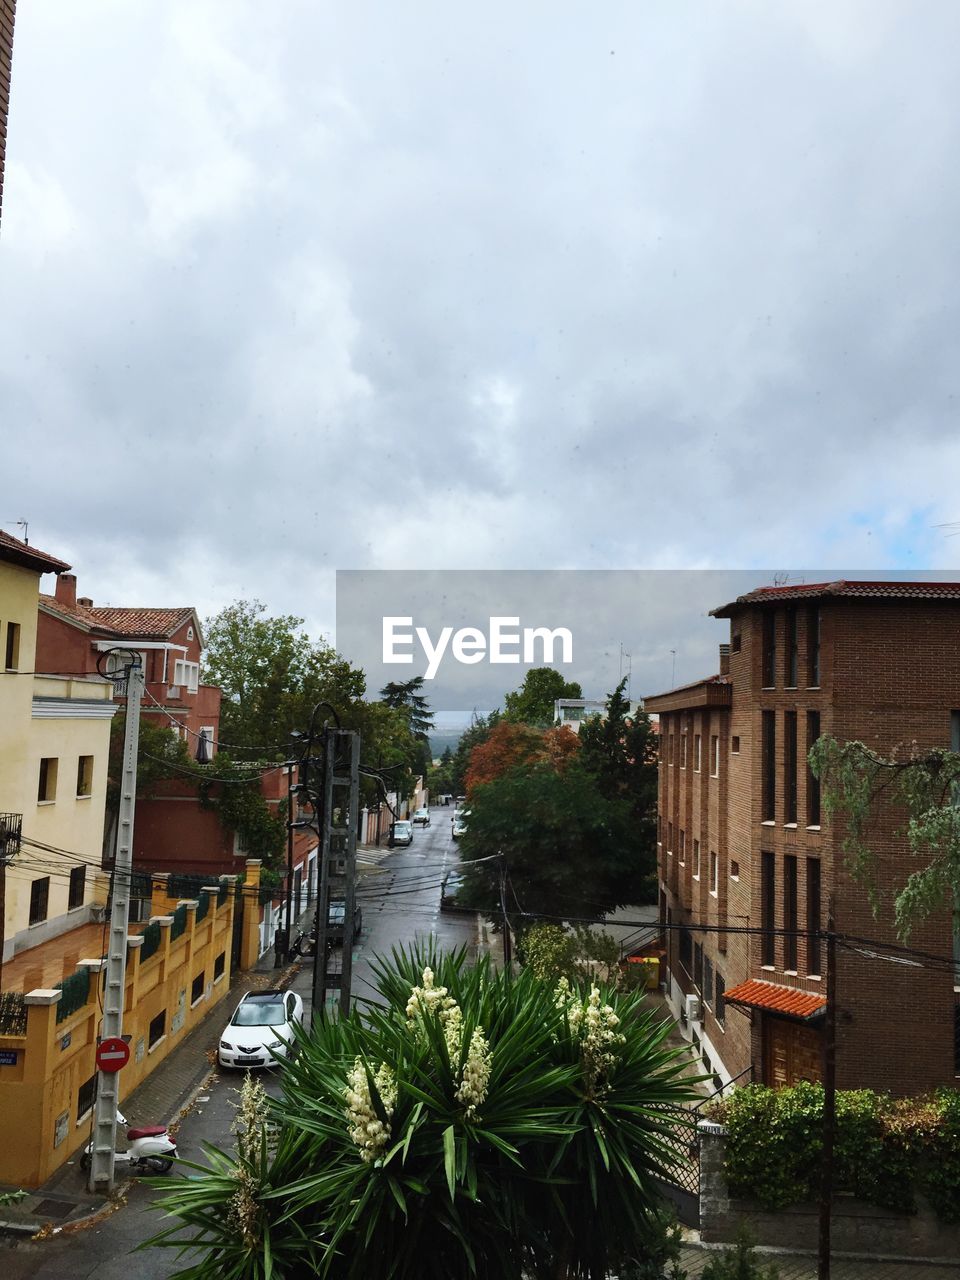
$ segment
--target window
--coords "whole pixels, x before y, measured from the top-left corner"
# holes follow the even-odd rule
[[[807,826],[819,826],[821,818],[821,800],[820,781],[807,763]],[[820,735],[820,713],[816,711],[807,711],[807,731],[806,746],[808,752]]]
[[[821,895],[821,866],[819,858],[809,857],[806,861],[806,925],[807,929],[806,948],[806,966],[808,974],[818,975],[822,974],[820,937],[821,917],[820,909]]]
[[[672,766],[675,762],[675,734],[670,732],[668,739],[668,763]]]
[[[700,772],[701,764],[701,738],[699,734],[694,735],[694,749],[693,768],[695,772]]]
[[[156,1017],[152,1019],[149,1025],[148,1038],[148,1046],[151,1050],[165,1035],[165,1029],[166,1011],[162,1010]]]
[[[714,977],[713,964],[709,956],[704,955],[703,964],[702,986],[701,989],[703,999],[705,1004],[712,1005],[713,1001],[713,991]]]
[[[820,687],[820,668],[821,620],[819,607],[813,606],[807,612],[807,647],[808,687]]]
[[[686,768],[687,758],[687,736],[685,732],[680,735],[680,768]]]
[[[693,857],[692,872],[693,878],[698,880],[700,877],[700,843],[698,839],[694,839],[693,844]]]
[[[761,716],[761,821],[774,821],[776,800],[775,755],[775,712],[771,710],[763,710]]]
[[[199,664],[180,659],[176,659],[174,666],[174,685],[186,687],[188,692],[193,693],[198,692],[199,678]]]
[[[739,653],[741,650],[741,632],[733,632],[731,636],[731,653]]]
[[[225,971],[225,952],[221,952],[215,959],[214,966],[214,981],[222,977]]]
[[[793,710],[787,710],[784,717],[784,823],[796,825],[797,820],[797,713]]]
[[[733,859],[730,864],[730,877],[734,880],[739,880],[739,862]]]
[[[685,831],[681,829],[679,832],[679,860],[682,866],[685,862]]]
[[[786,687],[796,687],[798,675],[798,632],[796,607],[790,605],[785,612],[784,668],[785,682]]]
[[[78,757],[77,784],[77,798],[90,797],[92,793],[94,756],[88,755]]]
[[[719,735],[711,735],[711,774],[714,778],[719,776],[720,759],[719,742]]]
[[[711,850],[710,853],[710,879],[709,888],[711,893],[716,894],[718,890],[718,857],[716,852]]]
[[[797,968],[797,910],[798,869],[796,856],[786,854],[784,861],[784,968],[796,972]]]
[[[673,846],[673,825],[672,821],[668,821],[668,853],[672,852]]]
[[[776,657],[776,644],[775,615],[770,609],[763,614],[762,625],[762,660],[761,681],[762,687],[773,687],[775,683]]]
[[[201,971],[193,980],[191,990],[191,1004],[197,1003],[204,996],[204,987],[205,971]]]
[[[83,905],[84,900],[86,868],[84,865],[71,868],[69,877],[68,910],[73,910]]]
[[[770,931],[775,927],[775,857],[772,852],[762,851],[761,856],[761,930]],[[772,967],[775,963],[775,937],[772,932],[763,932],[761,940],[761,964]]]
[[[42,758],[40,762],[38,788],[38,803],[51,803],[55,801],[57,784],[58,758]]]
[[[20,624],[8,621],[6,631],[5,660],[5,670],[17,670],[19,666],[20,642]]]
[[[98,1077],[98,1073],[95,1073],[80,1086],[77,1096],[77,1123],[91,1111],[95,1103]]]
[[[692,976],[695,987],[702,992],[703,978],[703,950],[701,942],[694,945],[694,953],[693,972]]]
[[[29,925],[34,925],[46,920],[48,912],[48,904],[50,877],[33,880],[31,887],[29,918]]]
[[[722,1026],[724,1022],[725,1012],[725,980],[718,970],[715,976],[715,993],[714,1014],[717,1022]]]
[[[731,752],[734,754],[740,754],[740,736],[734,735],[731,739]]]

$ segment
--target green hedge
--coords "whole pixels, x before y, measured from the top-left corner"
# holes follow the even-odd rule
[[[834,1174],[835,1192],[851,1194],[876,1206],[902,1212],[916,1211],[918,1193],[925,1195],[942,1221],[960,1222],[960,1091],[942,1089],[920,1098],[895,1098],[868,1090],[838,1092]],[[731,1194],[755,1199],[768,1209],[777,1209],[817,1197],[822,1145],[823,1088],[820,1084],[802,1083],[776,1091],[760,1085],[747,1085],[711,1107],[711,1116],[726,1126],[726,1170]]]

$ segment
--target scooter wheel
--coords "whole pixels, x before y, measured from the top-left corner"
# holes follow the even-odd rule
[[[172,1158],[157,1156],[148,1156],[141,1159],[144,1165],[152,1171],[158,1173],[168,1173],[172,1168],[174,1163]]]
[[[85,1150],[80,1157],[79,1163],[80,1169],[84,1172],[89,1172],[92,1165],[92,1157],[90,1152]]]

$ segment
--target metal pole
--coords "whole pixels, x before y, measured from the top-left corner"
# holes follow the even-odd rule
[[[288,777],[287,862],[286,928],[284,952],[284,961],[289,958],[291,944],[293,937],[292,907],[294,858],[294,803],[298,788],[294,781],[296,761],[287,761]]]
[[[144,674],[139,656],[134,654],[126,670],[126,717],[120,804],[112,884],[112,901],[101,1038],[121,1037],[124,994],[132,860],[141,700],[144,686]],[[117,1116],[119,1096],[119,1073],[99,1071],[95,1106],[92,1161],[89,1184],[91,1192],[104,1182],[108,1191],[113,1190]]]
[[[823,1052],[823,1082],[824,1090],[822,1156],[820,1188],[818,1260],[818,1280],[830,1280],[831,1222],[833,1187],[833,1164],[836,1112],[836,1023],[837,1019],[836,996],[837,985],[836,940],[832,894],[828,904],[826,999]]]

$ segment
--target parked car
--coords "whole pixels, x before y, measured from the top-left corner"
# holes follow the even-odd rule
[[[346,904],[344,899],[332,899],[329,904],[328,913],[328,929],[339,933],[343,932]],[[360,936],[362,925],[362,912],[359,904],[355,904],[354,911],[354,919],[353,940]]]
[[[457,809],[451,821],[452,829],[451,833],[453,838],[456,839],[467,831],[467,819],[469,816],[469,810],[463,809]]]
[[[457,900],[457,894],[463,884],[463,875],[458,869],[446,873],[441,883],[441,896],[440,907],[442,911],[452,911],[463,910]]]
[[[304,1023],[304,1008],[302,998],[293,991],[269,990],[247,993],[241,1000],[224,1030],[218,1047],[218,1061],[221,1066],[245,1068],[269,1066],[279,1060],[291,1058],[295,1050],[295,1027]]]
[[[412,844],[413,836],[413,827],[411,822],[407,820],[399,820],[393,823],[389,841],[391,847],[399,845],[404,846],[408,846]]]
[[[430,812],[428,808],[421,807],[415,811],[412,820],[414,825],[421,825],[429,827],[431,822]]]

